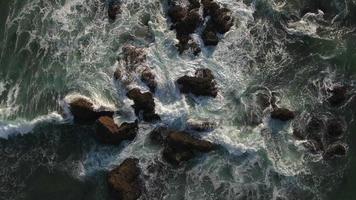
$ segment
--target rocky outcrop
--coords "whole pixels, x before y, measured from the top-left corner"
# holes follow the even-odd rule
[[[216,149],[217,145],[214,144],[208,141],[197,139],[193,137],[187,132],[177,131],[164,127],[159,127],[155,129],[150,133],[150,139],[154,142],[160,144],[164,146],[162,153],[163,158],[168,162],[175,165],[178,165],[185,161],[187,161],[195,157],[198,152],[204,153],[212,151]]]
[[[99,117],[103,116],[107,116],[111,117],[114,115],[114,111],[98,111],[94,109],[93,104],[90,100],[88,100],[85,98],[78,98],[69,103],[69,107],[72,114],[74,118],[74,123],[81,124],[91,124],[95,122]]]
[[[140,173],[139,163],[138,159],[132,158],[128,158],[122,162],[119,166],[109,172],[107,181],[112,195],[115,199],[126,200],[136,200],[141,196],[143,188],[140,178]]]
[[[155,79],[155,75],[153,71],[147,64],[147,54],[144,48],[141,48],[130,45],[125,45],[122,49],[121,57],[118,58],[119,64],[118,68],[114,71],[114,79],[120,81],[127,87],[134,79],[134,73],[139,74],[141,78],[140,78],[142,82],[146,84],[150,91],[154,93],[157,87],[157,83]]]
[[[180,54],[187,50],[191,50],[195,56],[200,53],[201,49],[198,44],[191,36],[191,34],[195,33],[199,27],[204,27],[201,37],[205,45],[217,45],[219,41],[218,34],[223,34],[230,30],[233,25],[233,19],[230,10],[226,8],[222,8],[219,4],[211,0],[205,0],[201,1],[204,11],[204,15],[202,16],[199,11],[201,5],[199,1],[195,0],[184,1],[174,0],[169,0],[168,3],[169,7],[167,13],[172,23],[171,28],[176,30],[176,36],[179,42],[177,45],[176,45]],[[204,18],[208,18],[206,25],[203,24]]]
[[[133,88],[135,89],[131,89],[127,94],[127,97],[132,100],[134,101],[134,105],[132,105],[135,111],[136,116],[141,117],[142,115],[143,120],[147,122],[152,122],[159,121],[160,117],[155,113],[155,103],[153,97],[153,95],[149,92],[147,92],[141,93],[140,89],[137,88]]]
[[[323,156],[328,159],[328,158],[341,157],[345,156],[347,153],[347,146],[344,144],[340,143],[337,143],[330,145],[326,150]]]
[[[288,121],[292,119],[294,119],[295,115],[294,112],[289,110],[290,109],[282,108],[274,108],[272,112],[271,113],[271,118],[276,119],[283,121]]]
[[[125,122],[120,125],[120,127],[115,124],[114,120],[110,117],[105,116],[99,118],[96,123],[96,136],[100,142],[107,144],[120,144],[122,141],[127,140],[132,140],[136,137],[138,130],[138,125],[137,121],[133,123],[127,123]]]
[[[177,84],[179,85],[179,88],[182,93],[191,93],[198,96],[210,96],[215,98],[217,95],[217,89],[215,81],[211,71],[208,69],[198,69],[195,74],[195,77],[188,76],[186,75],[182,77],[177,80]]]
[[[110,1],[108,5],[108,16],[111,21],[115,21],[117,16],[121,11],[121,5],[119,1],[115,0],[116,1]]]

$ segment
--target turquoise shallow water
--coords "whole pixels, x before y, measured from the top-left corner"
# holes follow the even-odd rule
[[[123,1],[123,12],[115,23],[110,23],[106,16],[107,2],[96,0],[50,0],[0,1],[0,42],[1,46],[0,79],[0,199],[109,199],[105,179],[107,171],[129,156],[139,158],[147,191],[142,199],[267,199],[334,199],[347,200],[356,199],[356,193],[352,190],[356,184],[354,123],[355,105],[352,100],[355,94],[356,54],[356,36],[352,25],[344,24],[335,19],[335,23],[331,25],[329,17],[311,13],[301,18],[296,16],[301,1],[274,1],[270,0],[240,1],[223,0],[219,1],[231,9],[236,20],[232,30],[227,33],[216,48],[204,48],[200,56],[183,55],[179,56],[175,48],[175,33],[170,28],[165,13],[165,1],[147,0],[138,2],[129,0]],[[128,43],[145,47],[148,53],[148,63],[157,75],[158,87],[155,97],[158,112],[164,123],[179,129],[184,128],[187,118],[208,118],[220,123],[215,131],[204,134],[204,138],[222,145],[222,149],[193,160],[178,169],[165,164],[161,166],[160,148],[152,144],[146,136],[155,125],[140,123],[139,136],[132,142],[123,143],[119,146],[109,146],[98,144],[93,138],[93,127],[74,125],[61,117],[61,102],[64,98],[81,94],[89,97],[101,104],[123,110],[130,117],[130,102],[124,96],[124,89],[112,81],[112,75],[117,65],[116,60],[123,46]],[[300,116],[311,112],[326,116],[339,116],[346,124],[344,142],[348,144],[349,150],[347,157],[329,161],[322,160],[320,155],[312,155],[292,138],[292,123],[280,123],[272,120],[257,108],[254,95],[262,91],[266,92],[266,88],[279,94],[282,105],[297,111]],[[220,93],[216,99],[182,97],[174,83],[177,78],[200,67],[207,67],[215,73]],[[322,103],[325,99],[322,89],[336,83],[343,83],[351,86],[349,101],[339,108],[332,108]],[[342,13],[342,1],[334,1],[341,4],[333,12]],[[115,117],[122,119],[130,118],[125,115]],[[143,84],[140,88],[147,90]]]

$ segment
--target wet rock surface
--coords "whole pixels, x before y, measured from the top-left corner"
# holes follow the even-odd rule
[[[187,126],[188,130],[191,130],[201,132],[210,131],[214,130],[217,125],[216,123],[211,121],[205,120],[197,120],[191,119],[187,121]]]
[[[99,118],[96,123],[96,136],[100,142],[107,144],[120,144],[122,141],[127,140],[132,140],[136,137],[138,130],[138,123],[136,122],[132,123],[128,123],[124,122],[119,126],[115,124],[114,120],[110,117],[105,116]]]
[[[163,158],[168,162],[174,165],[179,165],[186,161],[190,160],[196,156],[198,152],[204,153],[212,151],[216,149],[218,146],[208,141],[197,139],[191,136],[189,132],[177,131],[173,130],[166,127],[159,127],[155,129],[150,133],[150,139],[157,144],[163,145],[164,147],[162,154]]]
[[[194,77],[188,76],[186,75],[182,77],[177,80],[177,83],[181,92],[187,94],[187,93],[191,93],[197,96],[205,96],[216,97],[218,92],[217,89],[215,81],[211,71],[208,69],[198,69],[196,72]]]
[[[127,200],[135,200],[140,197],[142,193],[143,187],[141,183],[140,176],[141,171],[139,167],[139,160],[135,158],[128,158],[122,162],[119,166],[109,172],[108,177],[108,182],[109,188],[111,192],[112,197],[116,199]]]
[[[108,16],[111,21],[115,21],[117,16],[117,15],[121,13],[121,3],[117,0],[113,0],[115,1],[110,1],[108,5]]]
[[[127,97],[132,100],[134,101],[134,105],[132,105],[135,111],[136,116],[141,117],[142,115],[143,120],[147,122],[152,122],[159,121],[160,117],[155,113],[155,104],[154,99],[152,93],[148,92],[146,92],[142,93],[139,88],[133,88],[135,89],[131,89],[127,94]]]
[[[93,104],[90,100],[88,100],[85,98],[78,98],[69,103],[69,107],[72,114],[74,118],[74,123],[81,124],[91,124],[95,122],[99,117],[103,116],[107,116],[111,117],[114,115],[114,111],[98,111],[94,109]]]
[[[332,88],[327,90],[329,96],[327,100],[330,105],[335,107],[338,106],[339,106],[346,101],[347,97],[347,87],[345,86],[335,86]]]

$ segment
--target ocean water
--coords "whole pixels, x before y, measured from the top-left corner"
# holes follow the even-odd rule
[[[354,0],[332,0],[331,8],[325,7],[325,12],[316,10],[302,11],[303,0],[215,0],[231,10],[235,19],[233,28],[222,37],[217,47],[203,47],[201,55],[195,57],[187,53],[180,56],[174,46],[177,41],[166,15],[167,2],[163,0],[122,0],[122,12],[113,24],[107,17],[107,0],[1,0],[0,7],[0,200],[27,199],[45,200],[62,199],[109,199],[106,182],[106,173],[129,156],[139,158],[146,190],[140,199],[191,200],[322,200],[326,199],[349,200],[356,199],[356,165],[355,150],[356,144],[354,115],[356,111],[355,81],[356,69],[356,12]],[[223,148],[194,159],[177,168],[165,163],[161,157],[161,149],[149,142],[148,133],[157,125],[140,123],[138,136],[131,142],[125,142],[118,146],[101,145],[92,138],[93,127],[74,125],[68,117],[62,115],[64,100],[80,95],[90,97],[98,104],[117,109],[125,114],[116,116],[117,120],[130,120],[134,117],[130,106],[132,102],[125,97],[125,89],[113,81],[113,74],[118,64],[116,60],[125,44],[131,44],[145,48],[147,52],[147,62],[156,75],[158,86],[155,94],[156,110],[162,119],[162,123],[178,129],[185,129],[187,119],[210,119],[218,124],[217,129],[200,135],[205,139],[220,144]],[[302,117],[313,113],[327,118],[338,117],[345,123],[345,135],[342,140],[348,145],[347,157],[326,160],[319,154],[312,154],[292,137],[292,126],[298,122],[283,123],[270,119],[267,110],[263,111],[258,105],[256,94],[276,92],[281,106],[294,110]],[[202,67],[211,69],[214,74],[220,91],[216,99],[181,95],[174,81],[180,77]],[[327,97],[323,91],[338,84],[350,85],[348,100],[341,107],[333,108],[324,103]],[[149,90],[141,83],[137,83],[142,90]]]

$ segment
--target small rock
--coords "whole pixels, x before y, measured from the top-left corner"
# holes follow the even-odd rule
[[[175,5],[177,6],[173,6],[168,9],[168,15],[173,23],[175,23],[179,21],[183,21],[183,19],[187,16],[188,12],[188,9],[184,7],[183,7],[180,5]]]
[[[123,60],[125,61],[125,65],[126,63],[128,69],[134,69],[136,65],[139,65],[145,62],[147,58],[147,56],[146,52],[144,48],[141,48],[130,45],[126,45],[122,48]]]
[[[142,188],[141,181],[139,177],[141,172],[138,164],[139,163],[138,159],[132,158],[128,158],[121,163],[118,167],[109,172],[108,179],[108,184],[111,191],[112,196],[117,199],[126,200],[135,200],[139,198],[142,193]]]
[[[105,117],[101,117],[97,120],[96,127],[96,135],[99,140],[103,143],[110,144],[119,144],[124,140],[132,140],[136,137],[138,129],[138,125],[137,122],[133,123],[122,123],[120,127],[117,126],[114,121],[111,117],[103,116]]]
[[[80,124],[90,124],[95,122],[99,117],[103,116],[107,116],[111,117],[115,114],[114,113],[113,111],[98,111],[94,110],[93,105],[93,103],[88,100],[84,98],[78,98],[73,101],[69,103],[70,109],[71,112],[74,118],[74,122]]]
[[[219,40],[218,36],[217,35],[214,31],[212,31],[205,29],[202,34],[202,39],[205,45],[208,46],[216,46],[218,44]]]
[[[294,135],[295,139],[300,140],[304,140],[306,138],[306,134],[301,130],[298,128],[294,128],[293,131],[293,137]]]
[[[142,72],[141,77],[142,82],[144,82],[148,87],[152,93],[154,93],[156,89],[157,85],[157,82],[155,80],[155,76],[153,72],[148,68],[147,68]]]
[[[271,118],[276,119],[283,121],[288,121],[294,119],[295,115],[294,112],[289,110],[285,108],[275,108],[271,113]]]
[[[155,113],[155,103],[152,94],[149,92],[141,93],[140,89],[136,88],[133,89],[132,89],[127,93],[127,97],[132,100],[134,101],[134,105],[132,107],[134,108],[136,116],[140,116],[140,113],[142,113],[143,120],[147,122],[152,122],[159,121],[160,117],[156,114]]]
[[[214,77],[209,69],[200,69],[200,71],[206,71],[204,72],[206,76],[198,76],[192,77],[188,76],[184,76],[178,79],[177,82],[180,87],[180,91],[183,93],[191,93],[198,96],[210,96],[215,98],[217,95],[217,90],[215,80],[214,82]]]
[[[192,120],[188,120],[187,123],[187,127],[188,129],[200,132],[211,131],[216,127],[216,123],[207,121]]]

